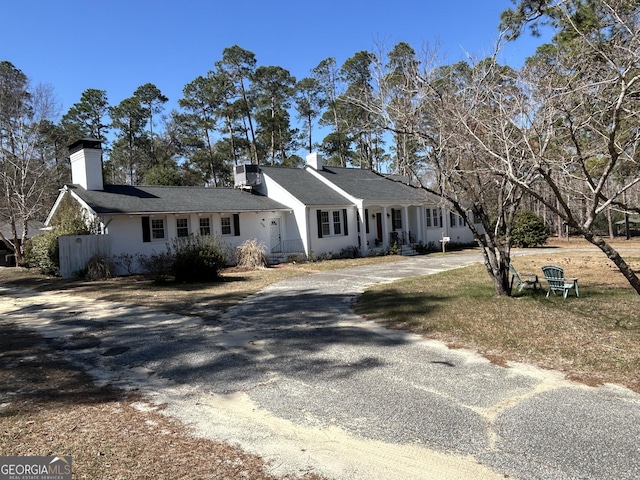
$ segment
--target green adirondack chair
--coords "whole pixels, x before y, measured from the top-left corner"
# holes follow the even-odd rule
[[[579,297],[578,282],[578,278],[565,278],[563,269],[561,267],[552,265],[547,265],[542,267],[545,278],[548,283],[549,287],[546,297],[549,297],[550,293],[556,294],[556,292],[563,292],[563,298],[566,299],[570,290],[574,289],[577,298]]]
[[[542,288],[537,275],[532,273],[525,273],[519,274],[515,268],[511,265],[508,266],[512,276],[510,286],[511,290],[514,286],[520,291],[526,287],[533,286],[534,290],[539,286]]]

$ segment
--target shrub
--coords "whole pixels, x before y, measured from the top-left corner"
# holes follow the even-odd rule
[[[350,247],[343,248],[340,252],[339,258],[347,259],[351,259],[356,258],[360,256],[359,249],[357,246],[348,246]]]
[[[25,245],[25,260],[28,266],[38,268],[42,274],[49,275],[59,275],[59,257],[58,236],[55,231],[51,230],[37,235],[28,240]]]
[[[85,278],[90,281],[103,280],[111,278],[115,268],[114,262],[104,255],[96,254],[87,262]]]
[[[115,256],[114,260],[115,264],[125,270],[126,270],[127,274],[132,275],[137,272],[136,266],[138,262],[139,256],[135,256],[127,253],[123,253]]]
[[[65,197],[51,222],[52,229],[42,234],[37,235],[28,240],[25,246],[25,261],[28,266],[38,268],[44,274],[60,275],[59,263],[59,256],[58,237],[66,235],[87,235],[99,233],[99,224],[97,220],[88,218],[78,205]]]
[[[513,245],[517,247],[530,248],[544,245],[549,237],[549,228],[540,217],[531,211],[525,210],[517,213],[515,217],[512,232]]]
[[[434,242],[429,242],[425,245],[421,240],[414,248],[418,254],[427,254],[439,251],[440,250],[436,247]]]
[[[173,272],[175,256],[169,251],[158,253],[154,252],[150,255],[137,254],[136,258],[138,263],[144,273],[150,275],[155,283],[163,283],[167,281]]]
[[[307,261],[305,254],[295,253],[293,254],[289,254],[287,257],[287,262],[296,264],[297,263],[302,263],[306,261]]]
[[[249,269],[260,269],[268,267],[268,259],[266,253],[266,248],[264,244],[257,241],[257,239],[250,239],[242,243],[237,249],[237,263],[238,267]]]
[[[225,246],[220,242],[218,237],[191,235],[187,237],[174,238],[172,245],[169,249],[174,259],[173,268],[173,272],[176,282],[204,282],[213,281],[219,279],[221,270],[226,266],[227,258],[227,254]]]

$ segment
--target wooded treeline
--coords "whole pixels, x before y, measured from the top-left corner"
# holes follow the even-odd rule
[[[55,157],[60,165],[67,158],[66,145],[81,136],[104,139],[105,176],[108,183],[182,185],[231,186],[233,181],[232,166],[246,163],[291,166],[301,165],[303,152],[320,151],[329,165],[382,169],[393,161],[393,145],[385,145],[383,125],[371,115],[348,99],[373,90],[372,73],[375,58],[370,52],[359,52],[340,66],[333,57],[325,59],[312,69],[309,76],[298,80],[285,68],[278,66],[259,66],[254,53],[235,45],[223,50],[221,58],[213,63],[213,68],[184,86],[182,98],[177,99],[178,109],[166,111],[167,97],[152,83],[142,85],[117,105],[110,105],[107,90],[86,89],[79,100],[57,122],[51,121],[41,140],[52,148],[46,155]],[[23,74],[8,62],[3,62],[3,70]],[[328,133],[323,139],[313,136],[319,128]]]
[[[356,53],[340,65],[331,57],[320,62],[306,78],[296,79],[282,66],[259,66],[254,54],[236,45],[225,49],[210,70],[184,86],[178,110],[165,112],[166,98],[154,84],[142,85],[118,105],[110,105],[105,90],[87,89],[79,100],[56,122],[52,91],[30,84],[25,74],[7,61],[0,63],[0,177],[3,193],[0,216],[15,223],[40,216],[51,204],[52,188],[69,181],[67,144],[80,137],[105,138],[105,174],[107,183],[230,186],[233,166],[244,163],[297,166],[303,161],[296,152],[319,150],[329,165],[348,166],[402,174],[447,200],[463,217],[472,212],[485,228],[475,236],[485,252],[487,268],[499,294],[507,290],[511,227],[517,210],[525,208],[538,212],[557,233],[576,232],[600,247],[616,264],[639,292],[640,284],[628,265],[598,235],[614,231],[614,222],[639,212],[640,155],[640,0],[513,0],[514,7],[502,13],[500,28],[502,44],[545,25],[555,35],[518,69],[497,62],[500,41],[493,56],[449,64],[434,51],[418,51],[402,42],[388,51]],[[315,138],[320,126],[324,137]]]

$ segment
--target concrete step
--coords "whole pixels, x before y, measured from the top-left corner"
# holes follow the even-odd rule
[[[417,253],[413,247],[407,244],[401,246],[401,250],[400,254],[403,256],[413,256],[417,255]]]

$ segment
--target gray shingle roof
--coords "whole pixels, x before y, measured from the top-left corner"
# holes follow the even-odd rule
[[[103,190],[97,191],[85,189],[77,185],[67,185],[67,188],[75,193],[97,213],[126,214],[145,213],[231,212],[291,210],[284,205],[269,198],[237,189],[223,188],[115,185],[105,185]]]
[[[39,233],[40,228],[44,227],[44,223],[40,221],[36,220],[29,220],[27,224],[28,236],[31,237]],[[5,223],[0,223],[0,229],[7,239],[12,240],[13,236],[12,230],[8,222],[3,222]],[[18,237],[21,238],[25,235],[24,234],[21,221],[16,225]]]
[[[367,200],[424,201],[426,196],[423,190],[394,181],[370,170],[352,168],[332,167],[325,166],[322,170],[318,171],[319,174],[336,185],[341,189],[356,198]]]
[[[262,172],[284,188],[303,204],[310,206],[321,206],[325,205],[336,206],[351,206],[352,204],[343,196],[328,186],[304,169],[279,167],[261,167]]]

